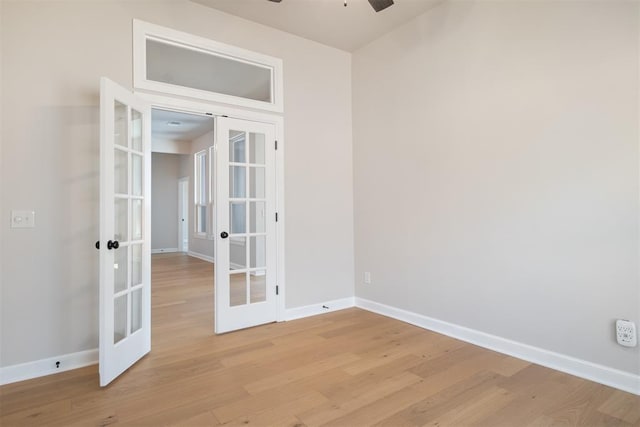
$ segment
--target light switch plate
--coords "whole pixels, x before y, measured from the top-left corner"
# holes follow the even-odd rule
[[[35,228],[35,211],[31,210],[11,210],[11,228]]]

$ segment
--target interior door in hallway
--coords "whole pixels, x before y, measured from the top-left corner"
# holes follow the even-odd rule
[[[274,125],[222,117],[217,120],[216,141],[217,190],[216,211],[215,327],[216,334],[276,321],[276,219],[275,130]]]
[[[179,213],[178,218],[179,222],[178,227],[179,234],[178,239],[178,250],[181,252],[188,252],[189,248],[189,181],[189,177],[179,178],[178,185],[178,201]]]

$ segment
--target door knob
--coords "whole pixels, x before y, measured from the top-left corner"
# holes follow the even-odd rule
[[[225,239],[229,236],[227,232],[223,231],[224,232],[221,232],[220,236],[221,238]]]
[[[119,243],[117,240],[113,241],[109,240],[107,243],[107,249],[109,250],[114,249],[118,249],[119,247]]]
[[[99,250],[100,248],[100,242],[99,240],[95,242],[95,248]]]

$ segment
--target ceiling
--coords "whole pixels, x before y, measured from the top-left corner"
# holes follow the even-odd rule
[[[213,117],[156,109],[152,109],[152,135],[154,139],[173,141],[191,141],[213,130],[214,128],[214,122]],[[173,125],[168,124],[173,122]]]
[[[348,6],[344,8],[344,0],[284,0],[280,3],[264,0],[190,0],[192,1],[234,15],[297,35],[327,45],[347,51],[352,52],[426,11],[444,0],[395,0],[395,4],[377,14],[366,0],[347,0]]]

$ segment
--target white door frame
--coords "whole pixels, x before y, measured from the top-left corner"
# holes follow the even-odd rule
[[[178,252],[188,252],[189,238],[189,177],[178,178],[178,218],[179,222],[178,227]],[[185,239],[187,243],[185,246]]]
[[[284,119],[280,114],[256,112],[202,101],[182,99],[164,95],[152,94],[135,90],[135,94],[150,103],[152,108],[156,108],[213,116],[222,116],[271,124],[275,125],[275,135],[278,145],[276,152],[276,207],[278,214],[278,221],[276,225],[276,252],[277,256],[276,269],[276,282],[279,292],[277,296],[276,311],[276,321],[280,322],[286,320],[285,315],[286,286],[285,281],[285,252],[284,248],[285,236],[285,223],[286,219],[284,197]]]

